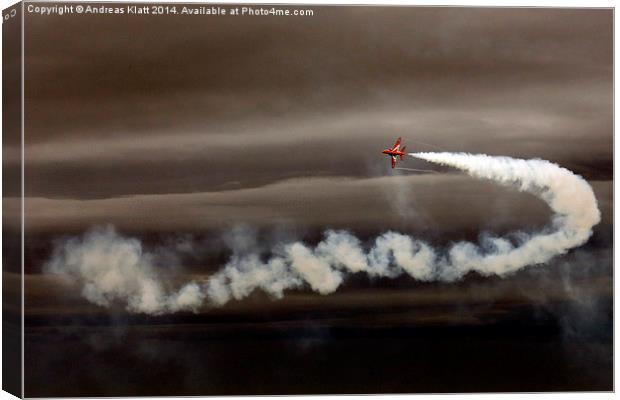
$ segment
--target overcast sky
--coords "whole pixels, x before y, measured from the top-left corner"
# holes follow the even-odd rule
[[[551,159],[595,181],[612,179],[612,11],[600,10],[316,7],[314,17],[166,17],[126,15],[46,17],[28,16],[26,27],[26,192],[31,213],[27,215],[29,227],[64,230],[69,225],[81,229],[105,221],[136,228],[187,229],[192,220],[199,229],[219,224],[223,214],[234,221],[325,224],[323,210],[340,210],[337,226],[357,226],[363,211],[368,225],[395,215],[438,215],[473,184],[468,178],[454,179],[448,191],[440,174],[408,177],[398,190],[392,190],[394,173],[380,151],[401,135],[409,150],[444,150]],[[546,220],[537,207],[509,206],[511,195],[490,185],[480,185],[477,198],[466,201],[482,205],[503,198],[508,211],[532,210],[534,220]],[[471,213],[454,224],[487,224],[474,204]],[[7,168],[19,168],[17,146],[7,160]],[[433,168],[412,158],[401,165],[414,168]],[[432,201],[415,205],[406,200],[421,194]],[[367,186],[368,199],[351,189]],[[441,218],[430,222],[453,223]]]

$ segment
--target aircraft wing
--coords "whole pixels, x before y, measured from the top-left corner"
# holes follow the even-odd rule
[[[395,156],[391,156],[391,163],[392,169],[394,169],[396,164],[396,158]]]
[[[401,142],[401,138],[399,137],[396,141],[392,149],[390,150],[394,151],[398,151],[400,147]]]

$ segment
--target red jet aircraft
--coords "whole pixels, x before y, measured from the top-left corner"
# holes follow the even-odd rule
[[[394,145],[391,149],[386,149],[382,151],[382,153],[390,156],[391,158],[391,163],[392,169],[395,168],[396,162],[397,161],[396,157],[399,156],[401,161],[403,160],[403,155],[404,157],[405,153],[406,146],[403,146],[401,150],[400,146],[401,142],[401,138],[399,137],[396,141]]]

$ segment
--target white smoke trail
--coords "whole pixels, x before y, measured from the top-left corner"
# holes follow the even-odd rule
[[[72,238],[56,246],[53,256],[44,268],[46,272],[68,277],[78,282],[82,287],[82,295],[91,302],[103,306],[108,306],[116,302],[123,303],[128,311],[152,314],[159,314],[184,310],[196,310],[204,301],[206,295],[198,283],[189,283],[173,294],[167,294],[153,266],[153,255],[143,251],[141,243],[137,239],[121,237],[112,227],[104,227],[91,230],[81,238]]]
[[[364,272],[372,276],[393,277],[405,272],[415,279],[423,281],[454,281],[473,271],[485,275],[506,275],[529,265],[544,264],[552,258],[586,242],[592,233],[592,227],[601,220],[593,190],[584,179],[568,170],[545,160],[526,160],[459,153],[411,153],[413,157],[460,169],[477,178],[493,180],[501,184],[534,194],[546,202],[554,213],[551,223],[544,231],[529,235],[520,234],[518,244],[504,238],[486,237],[480,244],[457,242],[444,252],[438,252],[427,243],[399,233],[388,232],[378,236],[368,252],[356,237],[345,231],[327,231],[322,241],[313,248],[299,242],[281,245],[273,250],[271,258],[263,262],[259,254],[246,251],[234,252],[229,262],[204,285],[190,283],[177,292],[166,294],[151,265],[151,255],[143,253],[139,241],[122,238],[112,230],[93,231],[81,239],[72,239],[56,249],[54,256],[48,265],[50,271],[71,276],[82,283],[84,297],[97,304],[107,305],[114,301],[124,302],[129,311],[155,314],[183,310],[196,310],[205,300],[214,305],[222,305],[233,299],[242,299],[258,288],[279,299],[289,289],[308,287],[321,294],[331,294],[341,285],[347,273]]]
[[[589,184],[581,177],[564,168],[544,160],[526,160],[503,157],[443,152],[445,153],[413,153],[409,155],[435,163],[454,167],[462,170],[474,177],[493,180],[501,184],[534,194],[546,202],[554,213],[549,232],[540,232],[524,239],[520,245],[515,247],[505,240],[500,238],[490,239],[497,250],[489,254],[480,253],[480,249],[469,243],[459,243],[453,246],[448,255],[448,264],[442,270],[442,277],[449,278],[462,276],[461,272],[476,271],[485,275],[492,274],[501,275],[515,271],[528,265],[541,264],[547,262],[553,257],[585,243],[592,234],[592,227],[600,222],[600,214],[594,194]]]

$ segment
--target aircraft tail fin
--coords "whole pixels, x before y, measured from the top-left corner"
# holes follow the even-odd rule
[[[404,154],[405,151],[407,146],[403,146],[401,150]],[[404,156],[405,155],[400,155],[400,160],[402,161]]]

